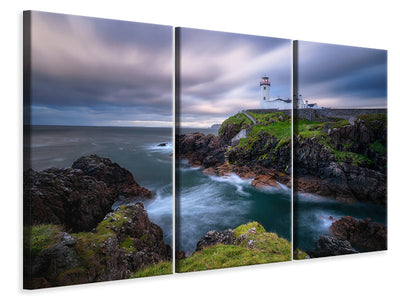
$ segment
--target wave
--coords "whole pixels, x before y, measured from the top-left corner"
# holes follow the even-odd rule
[[[220,183],[224,179],[209,180],[209,176],[197,181],[197,185],[193,186],[181,187],[178,191],[176,199],[177,217],[176,221],[177,225],[177,243],[178,249],[183,250],[188,254],[194,250],[199,239],[209,230],[224,230],[228,228],[233,228],[247,221],[247,216],[251,203],[247,201],[240,201],[245,196],[231,188],[231,184],[222,186]]]
[[[210,179],[215,180],[213,181],[225,183],[235,186],[236,190],[237,193],[243,196],[249,197],[252,195],[251,194],[244,191],[243,188],[251,186],[252,179],[244,179],[234,173],[230,173],[223,176],[220,176],[208,175]]]
[[[163,143],[153,144],[152,144],[144,146],[145,149],[152,152],[170,153],[174,152],[173,151],[173,145],[172,143],[162,142]],[[161,144],[165,144],[165,146],[160,146]]]
[[[294,193],[294,200],[297,201],[301,202],[320,203],[336,203],[336,201],[334,199],[327,197],[317,195],[313,194],[303,193]]]

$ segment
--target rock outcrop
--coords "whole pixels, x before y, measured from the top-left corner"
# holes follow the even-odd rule
[[[336,221],[331,225],[329,229],[332,235],[337,238],[342,240],[346,240],[350,242],[353,246],[371,251],[383,250],[387,250],[387,227],[381,224],[376,222],[372,222],[369,218],[362,220],[357,220],[351,217],[347,216]]]
[[[349,241],[341,240],[331,236],[326,236],[324,235],[319,237],[315,244],[315,250],[306,251],[311,258],[324,257],[340,255],[351,254],[358,253],[351,245]]]
[[[132,198],[132,197],[144,199],[151,197],[151,192],[148,190],[142,187],[134,180],[133,175],[129,171],[115,163],[113,163],[110,159],[97,156],[98,155],[90,155],[79,158],[72,164],[72,168],[81,170],[84,175],[93,177],[98,181],[104,182],[112,191],[115,197],[121,195],[128,198]]]
[[[68,232],[89,231],[97,225],[111,209],[112,204],[121,196],[144,200],[151,197],[151,192],[137,184],[130,172],[108,159],[93,155],[80,158],[72,164],[72,168],[60,169],[52,168],[38,172],[30,169],[24,173],[24,225],[45,224],[56,224],[63,225]]]
[[[208,232],[201,238],[197,244],[196,251],[187,257],[181,256],[177,256],[176,267],[179,272],[188,272],[240,266],[291,260],[291,243],[285,239],[278,237],[277,233],[266,232],[264,228],[257,222],[250,223],[241,225],[233,230],[229,229],[220,232],[213,230]]]
[[[120,207],[114,212],[108,214],[99,224],[94,232],[84,232],[73,234],[62,232],[57,233],[59,240],[55,245],[41,250],[37,255],[33,255],[32,262],[31,276],[25,283],[27,288],[37,288],[113,280],[128,278],[136,271],[146,266],[162,261],[171,260],[171,248],[164,244],[162,228],[151,222],[141,202]]]
[[[200,251],[204,248],[213,245],[219,244],[230,245],[234,245],[236,241],[235,235],[233,230],[232,229],[228,229],[221,232],[218,232],[214,230],[207,232],[205,236],[201,237],[199,241],[196,246],[196,250],[194,251]]]
[[[244,146],[239,145],[231,149],[228,154],[228,159],[229,163],[241,166],[246,165],[257,165],[269,169],[273,169],[278,171],[287,175],[290,174],[291,150],[291,143],[287,143],[283,145],[279,145],[280,141],[266,132],[259,132],[256,139],[252,140],[251,146],[248,145]]]

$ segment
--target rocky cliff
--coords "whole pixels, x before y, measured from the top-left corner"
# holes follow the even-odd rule
[[[294,187],[295,191],[316,193],[320,195],[334,197],[337,201],[347,202],[360,201],[386,204],[387,192],[387,164],[386,141],[387,131],[385,114],[358,115],[353,124],[342,120],[331,122],[313,122],[298,120],[294,129]]]
[[[109,159],[100,157],[96,155],[91,155],[80,158],[72,164],[72,168],[60,169],[52,168],[38,172],[30,169],[24,173],[24,225],[47,224],[57,224],[62,225],[69,231],[74,232],[91,230],[98,224],[111,209],[112,204],[121,197],[140,200],[150,199],[151,195],[150,191],[140,186],[134,179],[131,173]]]
[[[236,172],[239,176],[248,178],[252,177],[258,179],[253,185],[275,185],[272,183],[277,181],[290,186],[290,167],[291,155],[290,134],[291,130],[290,119],[288,116],[282,113],[270,113],[265,116],[252,114],[259,119],[259,123],[255,126],[243,113],[239,113],[224,121],[219,131],[219,135],[215,136],[211,134],[207,135],[200,133],[193,133],[177,136],[176,149],[177,157],[183,158],[187,158],[192,165],[204,167],[207,174],[222,175],[231,172]],[[245,130],[249,133],[239,140],[235,139],[239,132]]]
[[[152,193],[138,184],[129,171],[108,159],[93,155],[80,158],[72,164],[72,168],[60,169],[49,169],[38,172],[29,169],[24,175],[24,288],[38,288],[128,278],[144,268],[162,262],[171,261],[171,248],[163,243],[163,232],[161,228],[150,221],[142,203],[129,204],[112,211],[111,207],[116,200],[127,199],[138,201],[150,198]]]
[[[171,248],[163,243],[163,230],[154,223],[150,222],[141,202],[123,206],[105,216],[102,222],[97,225],[96,229],[90,232],[68,233],[64,231],[62,226],[48,225],[39,225],[31,227],[30,240],[25,246],[25,254],[30,256],[31,264],[24,264],[26,277],[24,282],[25,288],[38,288],[122,279],[128,278],[144,267],[163,261],[171,260]]]
[[[387,135],[386,114],[363,114],[352,117],[352,123],[345,119],[331,118],[323,121],[312,121],[305,119],[298,119],[294,120],[293,137],[294,191],[312,193],[333,198],[342,202],[350,202],[359,201],[386,204],[387,192],[387,166],[386,139]],[[188,159],[194,166],[202,166],[208,174],[224,175],[228,172],[234,172],[244,177],[264,176],[272,173],[275,180],[290,186],[291,160],[291,133],[292,127],[289,115],[280,112],[271,113],[251,113],[258,123],[254,124],[241,113],[231,117],[223,122],[218,137],[210,134],[194,133],[178,136],[176,145],[177,155]],[[247,131],[246,137],[235,139],[239,132]]]

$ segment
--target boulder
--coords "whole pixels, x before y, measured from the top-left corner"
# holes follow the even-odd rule
[[[199,241],[196,246],[196,250],[194,251],[200,251],[204,248],[213,245],[219,244],[230,245],[234,245],[236,241],[235,235],[233,230],[232,229],[228,229],[221,232],[218,232],[214,230],[207,232],[205,236],[201,237]]]
[[[383,250],[387,250],[387,227],[381,224],[376,222],[372,222],[370,218],[362,220],[357,220],[349,216],[346,216],[336,221],[331,225],[329,229],[332,235],[337,238],[342,240],[346,240],[356,247],[372,251]]]
[[[66,169],[49,169],[38,172],[29,169],[24,175],[24,225],[47,224],[56,224],[63,225],[68,232],[88,231],[97,225],[111,209],[111,207],[115,200],[113,193],[104,182],[98,181],[92,177],[84,175],[82,171],[70,168]]]
[[[341,240],[334,237],[330,236],[321,235],[315,244],[315,249],[307,252],[311,258],[323,257],[341,255],[358,253],[359,252],[352,248],[350,242]]]
[[[135,181],[133,176],[129,171],[108,159],[92,154],[92,155],[81,157],[72,164],[72,168],[81,170],[84,175],[90,176],[99,181],[103,182],[114,192],[115,196],[121,195],[125,197],[147,198],[151,198],[151,192],[148,190],[142,187]]]

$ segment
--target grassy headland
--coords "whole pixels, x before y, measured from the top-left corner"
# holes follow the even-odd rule
[[[266,232],[264,228],[257,222],[253,222],[239,226],[234,230],[235,240],[234,244],[230,245],[217,244],[205,248],[192,254],[192,255],[184,259],[177,261],[177,272],[186,272],[216,269],[267,263],[287,261],[291,259],[291,245],[289,241],[279,237],[274,233]]]

